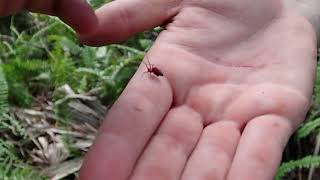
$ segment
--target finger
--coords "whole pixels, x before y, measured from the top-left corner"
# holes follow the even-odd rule
[[[192,154],[189,160],[181,179],[184,180],[210,180],[208,179],[217,180],[224,180],[230,167],[238,142],[240,135],[240,131],[238,127],[235,123],[231,122],[226,122],[222,121],[210,125],[205,128],[204,131],[196,148]]]
[[[320,10],[319,12],[320,5],[320,1],[316,0],[301,1],[297,0],[285,0],[283,4],[292,10],[296,11],[303,16],[308,19],[310,23],[314,26],[317,37],[319,41],[320,39],[320,20],[319,22],[320,14]]]
[[[107,117],[102,126],[96,141],[87,156],[81,171],[80,179],[85,180],[98,180],[103,179],[125,180],[130,175],[135,164],[142,151],[170,107],[172,102],[172,95],[170,86],[164,77],[159,78],[152,76],[151,77],[147,76],[141,77],[141,73],[146,69],[143,65],[142,67],[130,82],[125,90],[109,112]]]
[[[98,45],[122,41],[135,34],[136,33],[158,26],[177,13],[178,9],[179,1],[175,0],[116,0],[104,6],[96,11],[100,24],[98,31],[93,35],[81,37],[82,41],[90,45]]]
[[[5,16],[9,15],[13,13],[15,13],[23,8],[23,7],[26,2],[25,0],[17,0],[9,1],[1,0],[0,3],[0,16]]]
[[[286,145],[289,138],[293,131],[290,123],[286,118],[275,115],[265,115],[256,118],[249,122],[246,127],[243,133],[238,146],[236,154],[227,178],[231,180],[236,179],[243,180],[252,179],[267,180],[274,179],[275,174],[278,167],[280,163],[283,151]]]
[[[96,30],[98,25],[98,21],[93,11],[90,7],[85,0],[44,0],[46,1],[40,0],[11,0],[9,1],[0,1],[0,16],[12,14],[22,10],[30,10],[30,11],[43,13],[60,17],[61,19],[75,29],[78,33],[82,34],[91,33]]]
[[[187,106],[183,106],[178,108],[171,110],[160,127],[158,132],[154,136],[140,159],[136,168],[133,173],[131,180],[147,179],[158,180],[175,180],[179,178],[189,156],[194,148],[203,129],[202,117],[196,112]]]

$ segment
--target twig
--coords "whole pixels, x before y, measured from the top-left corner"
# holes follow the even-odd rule
[[[65,98],[59,100],[55,102],[55,106],[57,106],[66,102],[69,100],[76,99],[91,101],[93,101],[97,99],[96,97],[92,97],[78,94],[74,94],[72,95],[68,95],[64,97]]]

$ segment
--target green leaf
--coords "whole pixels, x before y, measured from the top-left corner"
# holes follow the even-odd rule
[[[6,80],[5,75],[2,69],[2,65],[0,61],[0,113],[6,113],[8,110],[9,105],[8,100],[8,85]]]
[[[285,176],[288,173],[298,168],[304,168],[319,167],[320,165],[320,156],[307,156],[301,159],[287,162],[286,162],[282,164],[278,170],[277,174],[276,175],[276,180],[282,180]]]
[[[316,129],[320,127],[320,118],[316,118],[318,119],[315,119],[311,121],[310,121],[305,124],[299,129],[297,133],[298,137],[298,138],[302,139],[300,138],[304,138],[306,137],[312,133],[314,133]]]

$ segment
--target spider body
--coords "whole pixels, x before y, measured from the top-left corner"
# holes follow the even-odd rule
[[[148,64],[144,62],[143,62],[145,65],[147,69],[147,71],[143,73],[150,73],[150,75],[153,74],[156,76],[164,76],[161,70],[153,65],[153,63],[152,65],[148,59],[147,60]]]
[[[156,68],[158,67],[151,66],[151,68],[149,67],[146,72],[153,74],[157,76],[163,76],[163,74],[160,69]]]

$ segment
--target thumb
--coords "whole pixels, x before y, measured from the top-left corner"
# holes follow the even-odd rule
[[[94,12],[85,0],[9,0],[0,0],[0,16],[10,15],[18,12],[22,10],[26,10],[57,16],[72,27],[76,31],[81,34],[92,33],[98,27],[98,22]]]
[[[96,11],[97,16],[100,24],[98,29],[94,35],[85,36],[79,37],[83,42],[90,45],[100,45],[123,41],[134,34],[157,26],[161,24],[173,16],[178,12],[180,1],[178,0],[116,0],[109,3],[104,6]]]
[[[285,0],[284,2],[286,6],[297,12],[301,15],[308,19],[310,23],[314,26],[318,40],[320,40],[320,1],[318,0],[298,1],[300,0]]]

